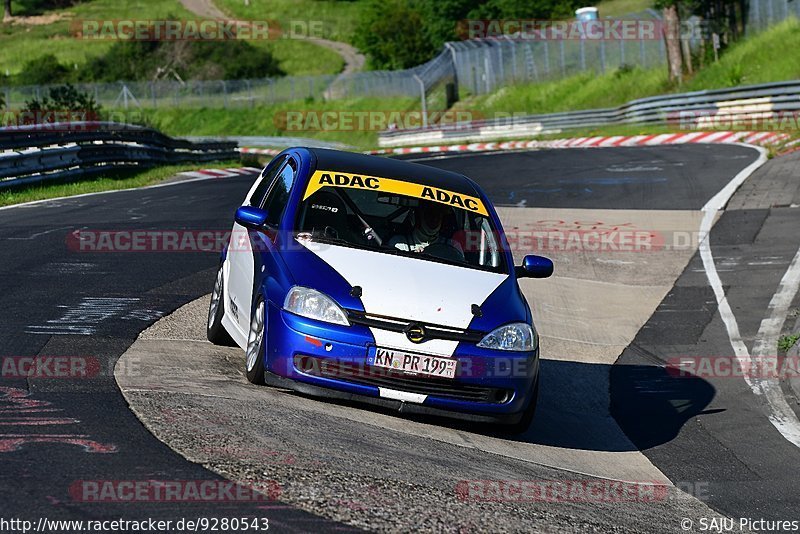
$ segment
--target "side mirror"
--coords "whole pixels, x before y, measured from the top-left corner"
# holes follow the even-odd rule
[[[553,261],[545,257],[534,255],[526,255],[523,259],[521,266],[515,267],[516,276],[519,278],[546,278],[552,275],[554,270]]]
[[[246,228],[257,230],[262,229],[266,222],[267,218],[267,214],[266,210],[250,206],[242,206],[237,209],[235,216],[235,222]]]

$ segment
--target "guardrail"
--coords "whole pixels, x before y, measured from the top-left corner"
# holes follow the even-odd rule
[[[684,130],[700,129],[723,125],[744,121],[761,120],[766,121],[787,112],[800,112],[800,81],[795,80],[725,89],[701,91],[652,97],[635,100],[617,108],[596,109],[539,115],[511,116],[411,130],[387,130],[379,134],[379,146],[387,147],[424,143],[482,141],[556,133],[573,128],[588,128],[613,124],[656,123],[662,124],[671,123]]]
[[[0,128],[0,189],[59,179],[70,179],[113,170],[151,167],[156,165],[189,162],[202,162],[227,159],[238,159],[237,143],[230,141],[223,142],[217,141],[194,142],[172,138],[150,128],[124,124],[104,122],[71,122]]]

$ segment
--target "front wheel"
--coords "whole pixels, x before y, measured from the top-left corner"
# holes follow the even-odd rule
[[[259,300],[256,305],[253,311],[251,319],[246,352],[246,375],[249,382],[259,385],[264,385],[264,369],[265,319],[265,304],[263,300]]]
[[[515,423],[507,425],[502,425],[501,430],[502,432],[510,434],[520,434],[526,431],[532,424],[537,406],[539,390],[539,378],[537,375],[535,384],[531,394],[531,398],[519,421]]]
[[[218,271],[214,287],[212,293],[208,312],[207,329],[207,339],[212,343],[216,345],[232,345],[234,342],[222,324],[222,319],[224,315],[224,295],[223,272],[223,265],[221,264]]]

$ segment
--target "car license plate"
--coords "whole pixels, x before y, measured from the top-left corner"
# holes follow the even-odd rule
[[[452,379],[455,375],[457,359],[410,353],[378,347],[376,350],[373,365],[379,367],[415,374]]]

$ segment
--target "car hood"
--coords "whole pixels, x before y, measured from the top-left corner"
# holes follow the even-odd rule
[[[367,313],[423,323],[466,329],[473,319],[472,304],[480,305],[507,279],[508,275],[488,272],[402,256],[310,241],[298,241],[306,248],[334,270],[352,286],[360,286],[362,290],[361,300]],[[421,345],[410,345],[405,335],[372,329],[377,344],[409,350],[421,350],[452,354],[457,343],[452,341],[432,340]]]

